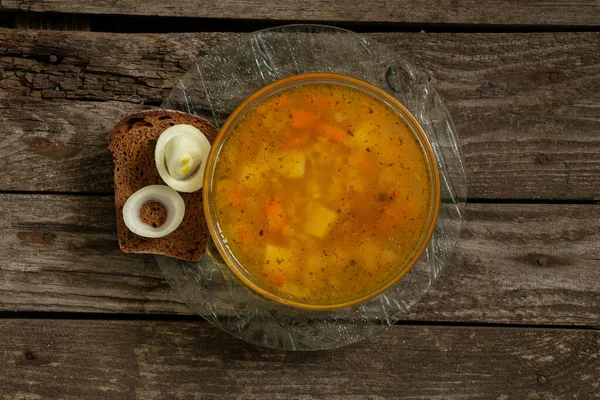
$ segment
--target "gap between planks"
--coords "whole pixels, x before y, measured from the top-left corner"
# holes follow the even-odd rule
[[[0,311],[0,319],[63,320],[94,320],[117,321],[152,321],[175,322],[198,322],[198,321],[210,323],[198,314],[128,314],[114,313],[66,312],[38,312]],[[515,328],[528,329],[558,329],[563,330],[567,329],[572,330],[600,330],[600,325],[572,325],[550,324],[500,323],[471,321],[467,322],[461,321],[412,320],[401,320],[392,325],[397,326],[419,326],[442,327],[457,327],[502,328],[511,329]],[[387,326],[384,324],[378,324],[376,325]]]
[[[466,33],[523,33],[546,32],[600,32],[600,25],[552,25],[536,24],[532,25],[514,24],[484,24],[409,22],[361,22],[326,20],[315,21],[297,20],[265,20],[229,19],[178,17],[79,14],[59,13],[9,12],[0,21],[0,26],[16,29],[79,31],[122,33],[189,33],[212,32],[237,32],[242,33],[256,31],[284,25],[305,24],[309,23],[333,26],[361,33],[390,32]]]
[[[531,27],[570,27],[591,28],[600,26],[600,4],[595,0],[520,0],[490,0],[486,1],[458,0],[440,6],[440,2],[435,0],[412,0],[409,7],[403,2],[391,0],[308,0],[299,2],[294,0],[267,1],[245,0],[179,0],[176,5],[160,0],[134,0],[117,3],[111,0],[80,0],[76,2],[69,0],[2,0],[2,7],[5,12],[27,12],[42,15],[78,14],[83,16],[107,18],[123,18],[130,23],[142,17],[177,17],[183,26],[186,19],[201,19],[197,22],[216,21],[221,24],[251,22],[266,24],[300,21],[359,25],[376,24],[392,28],[408,24],[446,25],[499,27],[506,26],[527,29]],[[211,29],[218,27],[207,24]]]

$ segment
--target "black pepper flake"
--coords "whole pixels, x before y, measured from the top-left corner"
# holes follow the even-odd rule
[[[371,152],[371,149],[368,147],[364,149],[368,152]]]

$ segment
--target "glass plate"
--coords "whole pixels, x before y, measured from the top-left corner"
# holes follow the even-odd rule
[[[347,75],[372,84],[393,96],[411,112],[423,128],[431,145],[439,168],[442,200],[434,234],[420,260],[396,285],[382,294],[356,306],[320,312],[293,308],[267,299],[243,285],[225,264],[212,242],[200,262],[194,263],[157,255],[157,262],[173,290],[196,312],[221,329],[249,342],[262,346],[292,350],[317,350],[341,347],[369,337],[377,324],[393,325],[417,303],[439,277],[457,241],[464,217],[466,193],[466,181],[460,145],[448,111],[440,97],[425,76],[392,50],[362,35],[332,27],[312,25],[293,25],[269,29],[245,35],[215,49],[197,60],[190,70],[184,74],[164,102],[162,107],[200,115],[220,127],[233,110],[249,96],[267,84],[292,75],[311,72],[328,72]]]

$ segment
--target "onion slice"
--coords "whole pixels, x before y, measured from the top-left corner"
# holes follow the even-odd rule
[[[179,124],[171,127],[162,132],[157,142],[155,152],[155,161],[158,172],[165,183],[172,188],[180,192],[194,192],[202,188],[206,163],[211,147],[210,143],[203,133],[193,126],[185,124]],[[185,164],[178,164],[180,160],[187,160],[188,158],[193,160],[193,165],[191,170],[187,172],[175,171],[169,172],[169,165],[173,170],[175,165],[181,165],[181,169]],[[186,148],[189,149],[189,154],[184,153]],[[190,142],[194,145],[185,145]],[[171,159],[175,157],[179,158],[177,160]]]
[[[125,203],[123,209],[123,218],[126,225],[132,232],[140,236],[151,238],[159,238],[167,235],[174,231],[181,223],[184,217],[185,211],[185,204],[180,194],[172,188],[162,185],[150,185],[138,190],[129,197]],[[162,225],[156,228],[149,225],[142,221],[140,214],[142,206],[151,201],[155,201],[164,205],[167,211],[167,215],[166,219]]]

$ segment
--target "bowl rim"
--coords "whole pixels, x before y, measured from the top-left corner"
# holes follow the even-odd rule
[[[341,74],[324,72],[312,72],[289,76],[266,85],[245,99],[230,115],[222,126],[212,146],[208,157],[206,161],[207,165],[203,184],[203,204],[205,219],[212,239],[227,267],[248,287],[257,293],[278,303],[297,308],[316,311],[321,310],[333,310],[356,305],[379,295],[398,283],[414,266],[419,260],[423,252],[427,248],[435,229],[439,213],[441,199],[440,178],[436,159],[430,142],[422,127],[408,109],[392,96],[381,89],[367,82]],[[304,83],[308,84],[323,83],[343,84],[348,83],[358,87],[368,94],[381,100],[397,112],[411,124],[412,132],[416,135],[426,157],[433,185],[433,201],[430,213],[429,225],[421,240],[419,247],[411,254],[410,262],[391,279],[377,289],[358,298],[334,304],[309,304],[282,297],[260,286],[253,281],[242,271],[243,265],[234,257],[230,257],[230,253],[221,239],[222,230],[217,228],[218,222],[217,217],[213,215],[211,205],[211,194],[214,172],[220,151],[238,121],[239,117],[244,115],[251,109],[258,104],[257,100],[264,100],[277,93],[277,89],[283,90],[292,87],[294,83]],[[329,82],[318,82],[324,80]]]

